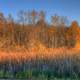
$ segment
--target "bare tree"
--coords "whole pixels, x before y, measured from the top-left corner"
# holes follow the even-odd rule
[[[43,26],[46,24],[45,19],[46,14],[45,13],[42,9],[39,13],[39,24]]]
[[[57,43],[58,47],[65,46],[66,42],[65,32],[66,30],[67,21],[68,21],[67,17],[62,16],[58,16],[56,13],[53,17],[52,15],[52,22],[51,20],[52,26],[56,27],[56,31]]]
[[[50,17],[52,18],[51,21],[52,25],[55,26],[59,26],[60,23],[59,20],[60,15],[59,17],[56,13],[55,15]]]
[[[15,34],[14,26],[15,28],[14,24],[14,20],[12,16],[12,14],[9,14],[7,19],[8,27],[8,31],[10,32],[8,32],[11,37],[11,42],[13,45],[14,41],[14,32]]]
[[[36,24],[37,16],[37,12],[34,10],[32,10],[31,14],[32,24],[35,25]]]
[[[22,10],[18,12],[18,22],[23,25],[25,25],[27,22],[27,12]]]
[[[44,21],[45,21],[45,13],[42,9],[39,14],[39,20]]]
[[[6,24],[5,26],[6,22],[6,21],[3,13],[1,11],[0,16],[0,28],[1,32],[0,30],[1,34],[3,34],[3,37],[5,37],[5,30]]]

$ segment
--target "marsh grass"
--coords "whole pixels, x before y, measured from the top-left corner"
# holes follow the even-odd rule
[[[76,48],[72,49],[61,48],[59,49],[47,49],[41,52],[33,50],[29,52],[30,51],[22,52],[0,52],[0,78],[13,78],[11,79],[15,78],[24,79],[39,78],[38,80],[48,80],[52,79],[57,80],[56,78],[62,79],[63,77],[63,80],[66,79],[64,80],[71,78],[69,79],[76,80],[74,79],[79,80],[80,78],[80,50],[78,49],[74,49]]]

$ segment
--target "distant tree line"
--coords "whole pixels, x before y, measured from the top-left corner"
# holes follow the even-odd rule
[[[6,47],[14,45],[15,47],[15,45],[24,46],[26,48],[37,47],[41,45],[42,45],[48,48],[54,48],[63,47],[67,47],[71,48],[76,46],[77,41],[79,41],[79,26],[77,21],[72,21],[71,25],[68,25],[68,18],[64,16],[59,16],[56,14],[52,16],[51,17],[51,23],[49,24],[47,23],[46,18],[46,13],[43,11],[37,12],[34,10],[26,12],[27,11],[20,10],[22,11],[19,11],[17,16],[17,20],[14,19],[12,15],[13,14],[9,14],[7,18],[5,17],[3,13],[0,13],[0,43],[1,43],[0,47]]]

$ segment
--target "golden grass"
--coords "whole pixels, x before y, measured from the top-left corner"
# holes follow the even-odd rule
[[[27,60],[36,60],[38,58],[49,59],[53,59],[58,58],[56,59],[60,58],[58,59],[62,58],[66,59],[64,58],[75,56],[73,57],[77,56],[77,58],[80,57],[80,49],[72,48],[73,49],[61,48],[56,49],[48,48],[50,49],[47,48],[46,50],[46,48],[42,50],[38,50],[33,48],[32,49],[24,51],[25,52],[10,52],[12,51],[8,52],[4,51],[0,51],[0,62],[3,62],[8,60],[9,61],[14,61],[21,62],[22,60],[26,61]]]

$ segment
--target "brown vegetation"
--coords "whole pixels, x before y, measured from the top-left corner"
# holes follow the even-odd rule
[[[68,20],[66,17],[55,15],[51,17],[52,21],[51,19],[51,24],[47,24],[46,20],[45,19],[46,15],[44,11],[37,12],[34,10],[30,12],[22,11],[21,10],[18,14],[18,16],[17,20],[14,20],[11,14],[8,15],[8,18],[5,18],[3,14],[4,13],[0,13],[0,49],[4,49],[4,48],[8,50],[9,48],[9,50],[14,49],[14,51],[17,46],[22,47],[23,47],[28,50],[29,49],[33,48],[37,48],[40,49],[41,47],[48,48],[55,48],[66,47],[71,48],[76,46],[76,47],[78,46],[79,48],[80,41],[79,37],[80,33],[79,34],[80,30],[79,26],[77,22],[78,21],[73,21],[70,26],[67,24]]]

